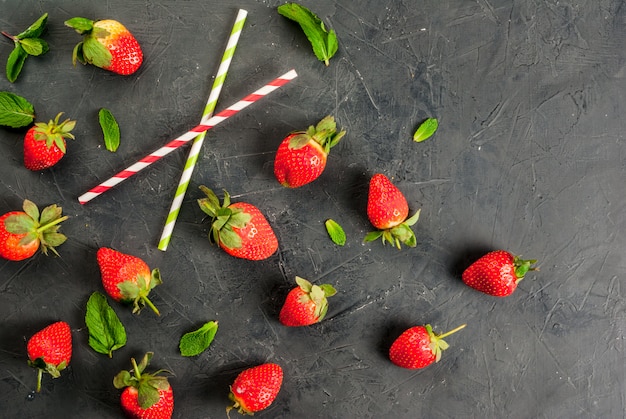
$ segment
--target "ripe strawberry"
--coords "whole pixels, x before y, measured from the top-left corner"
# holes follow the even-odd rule
[[[312,182],[320,176],[325,168],[328,153],[332,147],[336,145],[345,134],[345,131],[336,132],[336,124],[333,116],[327,116],[315,126],[310,126],[307,131],[294,132],[287,136],[280,144],[274,161],[274,173],[277,180],[285,187],[296,188]]]
[[[467,325],[464,324],[446,333],[439,335],[434,334],[430,325],[412,327],[403,332],[393,343],[390,349],[389,354],[390,360],[396,365],[403,368],[412,369],[423,368],[431,364],[440,360],[443,350],[445,350],[450,346],[442,339],[460,330]]]
[[[263,260],[275,253],[278,247],[278,241],[269,223],[257,207],[245,202],[231,203],[229,194],[225,191],[222,205],[213,191],[204,186],[199,186],[207,197],[197,200],[202,211],[211,216],[213,220],[209,237],[227,253],[235,257],[252,260]]]
[[[65,21],[66,25],[76,30],[79,34],[84,35],[84,40],[75,46],[73,53],[73,60],[74,66],[77,60],[84,64],[90,64],[121,75],[130,75],[137,71],[143,61],[143,53],[137,40],[126,27],[116,20],[99,20],[95,21],[85,18],[77,17]]]
[[[41,381],[44,372],[48,373],[54,378],[60,377],[60,372],[68,366],[70,362],[72,354],[72,339],[70,327],[66,322],[60,321],[49,325],[32,336],[27,343],[27,353],[29,358],[28,365],[38,369],[37,386],[35,391],[40,392],[41,388]]]
[[[163,372],[168,372],[164,370],[160,370],[153,373],[145,373],[144,370],[148,365],[154,353],[148,352],[138,366],[134,358],[131,358],[133,369],[130,371],[122,371],[116,375],[113,381],[114,385],[117,389],[123,389],[120,399],[122,409],[128,418],[137,419],[168,419],[172,417],[174,405],[173,391],[166,377],[157,375]]]
[[[364,241],[369,242],[382,238],[383,244],[388,241],[399,249],[401,248],[401,243],[411,247],[416,247],[416,238],[414,233],[410,227],[416,223],[419,218],[420,210],[408,219],[409,208],[406,199],[400,190],[383,174],[374,174],[370,180],[367,207],[367,213],[370,223],[379,230],[367,234]]]
[[[530,266],[537,262],[536,260],[524,260],[504,250],[497,250],[488,253],[483,256],[470,265],[462,274],[462,279],[464,283],[473,288],[489,295],[503,297],[512,294],[515,290],[518,284],[529,270],[537,270]]]
[[[115,300],[125,303],[133,303],[133,313],[138,313],[144,305],[147,305],[159,316],[159,311],[149,299],[148,296],[151,290],[162,283],[159,269],[157,268],[151,271],[147,264],[140,258],[130,255],[108,248],[100,248],[97,252],[97,260],[100,268],[103,286],[108,295]]]
[[[49,250],[58,255],[55,248],[66,241],[66,236],[58,232],[61,222],[67,219],[67,216],[61,216],[63,210],[54,204],[43,209],[41,213],[33,202],[25,200],[23,204],[23,211],[12,211],[0,216],[0,257],[10,260],[17,261],[23,260],[33,256],[39,248],[46,256]]]
[[[292,289],[288,294],[285,302],[280,312],[279,317],[280,322],[286,326],[306,326],[314,324],[323,320],[327,312],[328,306],[327,298],[336,294],[335,288],[328,284],[319,285],[313,285],[306,279],[296,276],[296,282],[299,286]]]
[[[233,409],[237,409],[239,413],[251,415],[268,407],[275,399],[281,387],[283,378],[283,373],[282,369],[279,365],[271,363],[265,363],[252,368],[247,369],[241,372],[234,381],[231,387],[229,397],[233,404],[227,408],[227,414]]]
[[[54,120],[51,120],[47,123],[37,123],[27,131],[24,140],[24,164],[26,168],[33,171],[37,171],[49,168],[56,164],[66,154],[66,138],[75,139],[71,131],[76,126],[76,121],[67,120],[59,122],[62,113],[59,113]]]

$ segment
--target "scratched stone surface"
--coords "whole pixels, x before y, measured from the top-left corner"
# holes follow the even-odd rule
[[[316,59],[300,27],[276,13],[277,0],[149,1],[0,0],[0,30],[17,34],[47,11],[49,53],[27,60],[18,81],[10,84],[2,71],[0,89],[27,97],[43,122],[61,112],[78,122],[66,156],[54,169],[31,173],[22,166],[22,129],[0,128],[0,214],[20,208],[24,198],[43,206],[58,202],[69,217],[61,229],[69,238],[56,257],[37,256],[25,262],[0,261],[0,410],[4,418],[120,418],[119,392],[111,383],[114,375],[149,350],[155,353],[151,367],[170,370],[175,397],[174,418],[225,418],[229,386],[241,370],[266,361],[283,366],[284,384],[275,402],[257,416],[272,418],[619,418],[626,412],[625,363],[626,301],[624,276],[625,220],[626,7],[622,0],[381,0],[302,1],[339,35],[339,51],[327,67]],[[76,197],[198,124],[238,7],[249,12],[219,103],[218,112],[293,67],[299,77],[208,133],[167,252],[156,248],[189,148],[179,149],[88,204],[80,206]],[[164,283],[150,294],[161,315],[145,310],[135,316],[127,306],[108,300],[127,329],[128,343],[109,358],[90,349],[84,318],[88,296],[103,291],[95,253],[102,245],[138,256],[162,272]],[[234,200],[252,202],[264,212],[279,238],[279,251],[267,260],[254,262],[231,258],[208,241],[209,222],[198,206],[199,185],[228,190]],[[139,72],[124,78],[91,66],[72,66],[71,53],[80,36],[62,23],[73,16],[119,19],[136,35],[146,56]],[[317,181],[299,189],[284,189],[273,177],[273,156],[283,136],[313,124],[326,115],[334,115],[347,135],[331,152],[325,172]],[[372,229],[365,212],[369,179],[373,173],[385,173],[404,192],[412,212],[421,208],[416,247],[399,250],[378,242],[363,244],[363,236]],[[538,260],[539,271],[529,273],[510,298],[489,297],[462,284],[461,271],[485,251],[500,248]],[[26,365],[26,339],[56,319],[70,323],[75,348],[70,367],[57,379],[45,377],[41,394],[33,394],[37,374]],[[450,346],[440,362],[421,370],[402,370],[388,361],[388,346],[406,328],[427,322],[441,333],[465,322],[468,327],[447,339]],[[276,318],[296,275],[337,287],[326,320],[309,328],[285,328]],[[220,323],[213,345],[199,357],[183,358],[178,351],[179,337],[212,319]],[[96,113],[103,107],[112,111],[121,126],[122,141],[116,154],[105,150]],[[412,142],[412,133],[427,116],[439,119],[439,131],[424,143]],[[346,230],[347,242],[342,248],[331,242],[323,225],[331,217]],[[4,67],[13,42],[0,40],[0,61]]]

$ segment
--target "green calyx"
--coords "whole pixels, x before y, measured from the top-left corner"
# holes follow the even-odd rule
[[[74,135],[70,132],[75,128],[76,122],[69,119],[59,123],[60,118],[63,113],[59,113],[54,120],[51,120],[47,123],[35,123],[35,129],[34,138],[39,141],[45,141],[48,149],[54,144],[65,154],[66,150],[64,140],[65,138],[74,139]]]
[[[432,352],[435,356],[435,362],[438,362],[441,358],[443,351],[449,348],[449,344],[442,339],[466,327],[466,324],[462,324],[462,325],[448,332],[439,335],[435,335],[430,324],[424,326],[428,333],[430,340],[430,348]]]
[[[214,242],[218,244],[220,243],[224,246],[231,249],[242,248],[242,242],[241,238],[232,228],[240,229],[245,227],[251,219],[251,215],[238,208],[228,208],[231,205],[230,196],[224,189],[224,194],[223,203],[220,203],[219,199],[213,191],[202,184],[199,188],[203,191],[206,197],[202,198],[197,201],[201,210],[212,218],[212,225],[209,237]]]
[[[33,360],[29,360],[28,363],[29,366],[37,369],[37,377],[36,392],[41,392],[41,384],[44,373],[50,374],[53,378],[59,378],[61,374],[60,373],[67,367],[67,363],[63,360],[59,365],[55,365],[50,363],[46,363],[42,357]]]
[[[138,404],[143,409],[148,409],[160,400],[159,390],[167,390],[170,386],[167,377],[157,375],[164,372],[169,373],[167,370],[159,370],[153,373],[143,373],[149,364],[153,355],[153,352],[147,352],[144,356],[138,365],[135,359],[131,358],[133,369],[129,371],[126,370],[122,371],[115,376],[113,382],[115,388],[120,389],[128,387],[135,387],[138,392]]]
[[[515,273],[518,282],[522,280],[528,271],[534,271],[539,270],[538,268],[531,266],[538,261],[534,259],[525,260],[515,255],[513,265],[514,265]]]
[[[95,26],[95,21],[86,18],[76,17],[65,21],[65,25],[73,29],[78,33],[84,36],[84,40],[76,45],[73,50],[72,58],[73,66],[78,62],[85,64],[92,64],[101,68],[110,66],[113,56],[106,46],[99,42],[97,38],[105,38],[109,32],[102,28]]]
[[[408,218],[403,222],[391,228],[383,230],[379,230],[368,233],[364,238],[364,242],[371,242],[380,238],[384,244],[388,242],[399,249],[401,249],[401,244],[411,247],[415,247],[417,242],[416,237],[411,228],[419,219],[421,209],[418,209],[414,215]]]
[[[145,305],[149,307],[159,316],[160,312],[148,297],[151,290],[162,283],[159,269],[156,268],[151,271],[151,277],[147,280],[142,276],[138,274],[136,281],[125,281],[118,284],[119,289],[125,302],[132,302],[133,306],[133,313],[138,314]]]
[[[315,126],[311,126],[304,132],[299,132],[290,139],[289,148],[294,149],[299,149],[305,146],[312,140],[319,144],[327,155],[331,148],[335,146],[345,135],[347,131],[343,130],[338,133],[334,117],[329,115],[324,118]]]
[[[334,287],[329,284],[317,285],[313,285],[307,280],[296,275],[296,282],[301,289],[306,293],[301,296],[300,302],[305,304],[311,301],[315,304],[315,310],[314,314],[317,319],[317,322],[322,321],[328,311],[328,305],[327,298],[335,295],[337,291]]]
[[[55,248],[63,243],[67,240],[66,236],[58,232],[60,227],[60,223],[66,220],[69,216],[62,216],[62,208],[54,204],[43,209],[40,213],[36,204],[29,200],[25,200],[23,204],[24,213],[9,216],[4,220],[5,228],[9,233],[19,235],[25,235],[20,241],[20,245],[25,246],[35,240],[39,239],[42,252],[47,255],[49,250],[58,256],[58,254]]]

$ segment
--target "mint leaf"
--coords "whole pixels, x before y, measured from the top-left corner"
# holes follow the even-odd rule
[[[47,42],[42,39],[38,38],[28,38],[18,41],[22,47],[27,54],[34,56],[38,56],[46,53],[49,49]]]
[[[28,54],[19,43],[15,43],[15,47],[7,59],[6,72],[7,79],[12,83],[16,81],[23,67]]]
[[[47,12],[41,16],[38,20],[28,27],[25,31],[21,33],[16,36],[17,39],[36,38],[40,37],[45,30],[48,16]]]
[[[98,292],[94,292],[90,297],[87,303],[85,320],[89,333],[89,338],[88,342],[91,348],[99,353],[106,354],[111,358],[113,351],[125,346],[126,342],[126,333],[125,328],[114,311],[108,303],[105,296]]]
[[[35,115],[34,108],[27,100],[22,97],[9,92],[0,92],[0,125],[14,128],[18,128],[26,126],[30,124],[34,121]]]
[[[314,52],[317,58],[328,66],[329,60],[336,52],[338,48],[338,41],[334,30],[327,31],[323,22],[313,13],[307,8],[295,3],[287,3],[277,8],[278,13],[283,16],[298,23],[301,27],[312,46]]]
[[[120,131],[119,126],[116,120],[110,111],[106,108],[102,108],[99,112],[99,122],[103,133],[105,146],[108,151],[115,152],[120,144]]]
[[[179,348],[182,356],[187,356],[187,357],[199,355],[209,347],[213,340],[218,328],[218,321],[209,321],[197,330],[185,334],[180,338]]]
[[[438,127],[438,123],[437,119],[433,118],[428,118],[420,125],[414,134],[413,139],[416,142],[421,142],[427,139],[434,134]]]
[[[340,246],[345,245],[346,241],[346,236],[344,231],[342,227],[338,223],[331,219],[325,220],[325,225],[328,233],[332,241],[336,244]]]

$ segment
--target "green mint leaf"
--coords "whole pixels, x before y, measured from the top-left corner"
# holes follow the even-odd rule
[[[214,338],[218,328],[218,321],[209,321],[197,330],[185,334],[180,338],[179,348],[182,356],[187,356],[187,357],[199,355],[209,347]]]
[[[120,144],[120,131],[119,126],[116,120],[110,111],[106,108],[102,108],[99,112],[99,122],[103,133],[105,146],[108,151],[115,152]]]
[[[18,41],[22,47],[27,54],[34,56],[38,56],[46,53],[49,49],[47,42],[40,38],[28,38]]]
[[[23,67],[28,54],[19,43],[16,43],[14,48],[7,59],[6,72],[7,79],[12,83],[16,81]]]
[[[346,241],[346,235],[342,227],[338,223],[331,219],[325,220],[326,229],[332,241],[336,244],[340,246],[345,245]]]
[[[279,14],[298,23],[301,27],[312,46],[314,52],[317,58],[328,66],[329,60],[336,52],[338,47],[338,43],[336,33],[332,30],[328,32],[323,22],[313,13],[308,9],[296,3],[288,3],[279,6],[277,10]]]
[[[438,120],[435,118],[428,118],[420,125],[416,131],[413,136],[413,140],[416,142],[421,142],[427,139],[434,134],[438,127]]]
[[[33,106],[25,98],[9,92],[0,92],[0,125],[15,128],[23,127],[29,125],[34,121],[35,113]]]
[[[45,30],[48,16],[48,14],[46,13],[43,15],[23,32],[16,36],[17,39],[36,38],[40,37]]]
[[[127,338],[125,328],[114,311],[108,303],[105,296],[98,292],[94,292],[90,297],[87,303],[85,319],[89,334],[89,338],[88,342],[91,348],[98,352],[112,357],[112,352],[115,350],[125,346]]]

